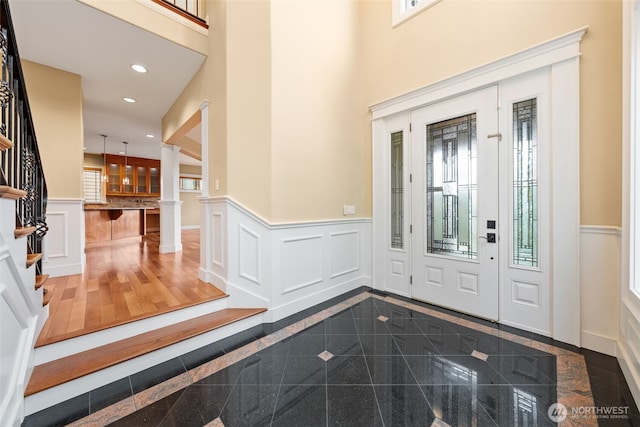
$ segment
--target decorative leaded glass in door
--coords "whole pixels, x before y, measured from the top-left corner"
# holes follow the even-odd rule
[[[391,247],[394,249],[401,249],[404,247],[403,236],[404,201],[403,168],[403,132],[399,131],[391,134]]]
[[[427,126],[426,195],[427,253],[437,254],[469,259],[477,259],[477,174],[476,118],[475,113]]]
[[[513,103],[513,160],[514,164],[513,173],[513,265],[538,267],[538,176],[537,154],[538,149],[537,132],[537,106],[536,99]]]

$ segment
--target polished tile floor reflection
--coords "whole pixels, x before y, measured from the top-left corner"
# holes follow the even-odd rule
[[[531,334],[432,309],[426,305],[364,292],[303,318],[299,316],[287,325],[274,325],[271,331],[224,350],[224,343],[216,343],[129,378],[132,396],[76,421],[75,425],[153,426],[518,426],[538,426],[557,425],[549,416],[549,408],[558,402],[569,407],[594,407],[584,356],[574,348],[542,342]],[[568,425],[598,425],[595,418],[567,420]],[[154,382],[136,386],[141,376],[155,378]]]
[[[319,426],[330,425],[361,426],[432,425],[437,419],[451,425],[554,425],[547,416],[547,408],[556,401],[556,356],[535,349],[482,333],[380,300],[369,298],[245,359],[189,386],[142,410],[120,420],[115,425],[155,425],[200,426],[219,418],[225,426]]]

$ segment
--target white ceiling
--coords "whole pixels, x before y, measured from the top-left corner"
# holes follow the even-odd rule
[[[20,56],[24,59],[80,75],[82,84],[85,153],[103,153],[103,139],[100,134],[107,134],[106,153],[115,154],[124,150],[123,140],[129,142],[128,155],[133,156],[160,159],[161,119],[204,61],[204,56],[74,0],[9,0]],[[129,67],[133,64],[143,64],[149,71],[144,74],[136,73]],[[133,104],[125,103],[122,97],[131,97],[138,101]],[[194,132],[189,136],[200,142],[199,132]],[[200,164],[186,158],[181,163]],[[146,134],[155,135],[151,139]]]

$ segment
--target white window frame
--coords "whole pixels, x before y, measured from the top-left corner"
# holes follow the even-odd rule
[[[392,0],[392,26],[394,27],[398,25],[423,11],[440,2],[440,0],[418,0],[419,2],[414,6],[409,9],[405,9],[406,0]]]

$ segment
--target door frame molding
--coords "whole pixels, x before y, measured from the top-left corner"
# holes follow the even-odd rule
[[[370,106],[372,117],[373,198],[373,253],[374,257],[373,288],[385,290],[385,257],[387,246],[385,179],[377,172],[385,156],[386,142],[385,119],[392,115],[404,113],[455,96],[470,92],[534,70],[546,67],[550,68],[550,103],[552,116],[560,119],[552,121],[550,130],[551,178],[552,275],[551,282],[551,336],[555,339],[577,346],[581,345],[580,298],[580,99],[579,95],[580,83],[579,74],[580,42],[589,27],[583,27],[574,31],[448,78]]]

